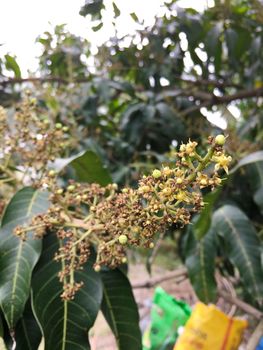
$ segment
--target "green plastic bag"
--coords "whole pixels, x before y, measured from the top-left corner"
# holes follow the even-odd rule
[[[179,327],[184,325],[189,318],[191,314],[191,309],[189,305],[184,302],[176,300],[170,295],[164,291],[161,287],[156,287],[153,302],[153,306],[151,312],[151,323],[149,329],[144,333],[143,340],[143,350],[164,350],[173,349],[173,346],[178,336],[177,332]]]

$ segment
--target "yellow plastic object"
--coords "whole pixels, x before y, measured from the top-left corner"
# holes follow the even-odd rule
[[[191,316],[187,322],[183,333],[179,338],[173,350],[237,350],[240,343],[241,343],[243,332],[247,326],[247,321],[235,318],[231,318],[218,309],[213,305],[208,306],[201,303],[197,303],[193,311]]]

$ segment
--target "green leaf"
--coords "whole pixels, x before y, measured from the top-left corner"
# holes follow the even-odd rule
[[[100,30],[103,26],[103,22],[102,22],[97,25],[93,27],[92,28],[93,31],[96,32]]]
[[[189,277],[194,288],[196,293],[200,300],[206,303],[210,302],[214,302],[216,297],[216,287],[217,289],[215,278],[215,263],[216,253],[215,236],[211,230],[200,240],[196,240],[194,230],[189,225],[187,232],[185,247],[185,264],[188,270]]]
[[[138,350],[142,349],[141,340],[141,334],[139,326],[139,317],[138,310],[129,281],[125,274],[118,269],[105,271],[100,273],[103,281],[103,299],[101,309],[115,336],[119,350]]]
[[[30,289],[30,283],[32,271],[41,253],[41,240],[34,239],[31,232],[27,240],[23,241],[12,233],[14,229],[17,225],[27,225],[35,215],[45,212],[49,206],[48,197],[48,193],[39,191],[32,188],[27,187],[16,193],[7,207],[2,220],[2,226],[0,232],[0,303],[6,320],[10,329],[14,329],[18,320],[22,315],[24,307],[29,295]]]
[[[113,6],[115,17],[119,17],[120,15],[120,11],[116,4],[115,3],[114,1],[112,4]]]
[[[6,53],[5,58],[6,62],[5,63],[6,69],[12,71],[14,74],[16,78],[21,78],[21,71],[19,66],[14,57],[11,56],[7,54]]]
[[[213,207],[219,196],[221,192],[221,188],[220,188],[216,190],[212,192],[211,192],[204,197],[205,207],[202,211],[201,213],[194,222],[193,229],[194,235],[195,233],[195,238],[198,240],[202,239],[207,233],[210,227],[213,211]]]
[[[246,176],[247,179],[249,183],[251,189],[253,193],[253,198],[255,202],[259,207],[263,214],[263,161],[259,162],[255,162],[245,166]]]
[[[241,168],[245,168],[244,169],[246,173],[246,177],[251,189],[253,194],[253,198],[255,202],[259,207],[262,213],[263,211],[263,151],[259,151],[250,154],[239,161],[237,165],[232,169],[231,173],[235,172]]]
[[[87,150],[85,153],[71,161],[68,166],[74,170],[74,179],[81,182],[93,183],[97,183],[104,186],[112,182],[111,177],[108,171],[105,166],[103,166],[101,159],[97,155],[97,154],[92,151]]]
[[[234,173],[235,172],[242,167],[247,165],[253,163],[261,161],[263,161],[263,151],[258,151],[250,154],[241,159],[237,164],[230,172],[230,174]]]
[[[32,300],[28,299],[25,308],[24,312],[20,320],[19,320],[15,329],[16,350],[37,350],[42,338],[42,334],[38,324],[33,314],[31,306],[31,301]]]
[[[99,311],[102,298],[102,285],[100,275],[93,270],[92,266],[94,261],[91,257],[88,262],[83,266],[83,270],[75,272],[76,281],[83,281],[84,285],[77,293],[73,301],[63,301],[60,296],[62,292],[62,283],[59,282],[58,275],[62,268],[61,263],[54,261],[54,256],[60,246],[59,242],[55,234],[53,233],[46,236],[43,241],[43,252],[34,272],[32,280],[32,289],[33,307],[34,313],[41,327],[45,341],[45,350],[85,350],[90,349],[88,337],[88,331],[93,325]]]
[[[139,20],[136,14],[137,13],[132,12],[134,13],[130,13],[130,15],[135,22],[139,22]]]
[[[90,14],[91,15],[93,20],[100,19],[101,19],[101,10],[105,8],[103,0],[87,0],[85,4],[81,9],[79,13],[80,15],[85,17],[86,16]]]
[[[230,60],[230,61],[235,62],[243,56],[247,51],[251,42],[251,34],[245,29],[241,27],[239,27],[234,29],[232,28],[228,28],[225,32],[225,38],[228,50],[228,56]]]
[[[226,252],[231,262],[239,271],[241,280],[243,283],[244,287],[247,291],[259,305],[263,305],[263,271],[261,267],[261,257],[260,242],[257,236],[257,234],[253,226],[248,218],[241,210],[234,206],[230,205],[224,205],[214,213],[213,220],[213,230],[223,237],[226,247]]]
[[[207,52],[207,53],[209,57],[213,56],[213,58],[216,54],[218,45],[221,45],[221,43],[219,39],[223,29],[223,24],[222,22],[218,22],[210,29],[206,36],[206,40],[205,45]]]

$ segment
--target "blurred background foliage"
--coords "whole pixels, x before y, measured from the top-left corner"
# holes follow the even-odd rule
[[[221,275],[235,277],[238,293],[247,301],[260,308],[263,304],[263,147],[263,6],[260,0],[218,0],[203,12],[198,12],[191,8],[185,9],[179,7],[176,0],[171,0],[163,5],[163,16],[157,16],[153,25],[147,28],[134,13],[129,14],[139,29],[134,34],[123,37],[116,35],[99,47],[96,54],[92,53],[91,44],[87,38],[81,38],[68,32],[65,25],[57,25],[53,31],[41,34],[36,40],[43,46],[38,69],[27,78],[23,78],[16,57],[8,54],[0,58],[0,104],[13,110],[27,89],[32,90],[39,108],[55,122],[61,122],[69,127],[74,146],[66,156],[76,156],[83,151],[93,151],[109,169],[113,180],[122,186],[135,186],[140,174],[150,172],[153,168],[174,162],[173,154],[176,147],[191,138],[204,145],[208,136],[224,132],[228,136],[226,148],[233,158],[232,170],[220,189],[213,193],[205,193],[206,208],[185,231],[176,228],[168,234],[179,242],[174,252],[174,260],[178,254],[187,267],[197,294],[203,301],[214,301],[216,297],[215,271],[220,271]],[[93,30],[98,31],[104,26],[102,14],[106,6],[103,0],[86,0],[79,14],[94,22]],[[121,12],[113,0],[110,5],[114,11],[113,26]]]

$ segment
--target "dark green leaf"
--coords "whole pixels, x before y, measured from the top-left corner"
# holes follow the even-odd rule
[[[251,163],[245,167],[245,170],[247,175],[247,179],[250,185],[250,187],[253,193],[253,198],[256,204],[258,205],[262,212],[263,212],[263,161],[259,162],[257,162]]]
[[[187,233],[185,248],[185,264],[188,270],[189,277],[194,288],[196,293],[200,300],[206,303],[215,301],[216,295],[215,267],[216,249],[215,240],[215,236],[211,230],[200,240],[196,240],[194,230],[189,226]]]
[[[2,318],[0,314],[0,338],[3,338],[4,334],[4,332],[3,323]]]
[[[33,314],[31,306],[31,300],[29,299],[26,304],[24,312],[21,319],[19,320],[15,329],[16,350],[37,350],[42,338],[42,334],[38,324]]]
[[[85,5],[81,8],[80,12],[79,12],[81,16],[86,16],[89,14],[91,15],[93,19],[101,19],[101,10],[105,8],[103,1],[104,0],[86,0],[86,1]]]
[[[7,54],[6,56],[5,54],[5,61],[6,59],[5,65],[7,70],[13,71],[14,74],[16,78],[21,78],[21,72],[20,68],[15,59],[15,58]]]
[[[94,32],[96,32],[100,30],[103,26],[103,22],[102,22],[97,25],[93,27],[92,28]]]
[[[247,156],[246,156],[239,161],[235,167],[231,170],[231,174],[235,172],[240,168],[249,164],[257,162],[263,161],[263,151],[257,151],[252,153]]]
[[[226,41],[228,50],[229,59],[233,62],[234,62],[239,59],[245,53],[248,48],[250,44],[250,33],[246,30],[240,27],[236,29],[231,28],[227,29],[225,33],[226,37]]]
[[[210,227],[211,223],[212,216],[214,203],[216,202],[221,192],[221,189],[218,189],[212,192],[211,192],[204,197],[205,207],[195,221],[193,226],[193,230],[195,235],[195,238],[198,240],[202,239],[207,233]]]
[[[227,254],[233,265],[236,266],[239,271],[241,280],[244,285],[244,287],[247,291],[259,305],[263,305],[263,271],[261,267],[261,256],[260,243],[255,230],[249,219],[241,210],[234,206],[230,205],[225,205],[214,213],[213,220],[213,230],[223,237],[226,245]]]
[[[102,296],[102,285],[100,275],[94,271],[92,266],[94,261],[90,258],[81,271],[75,272],[76,281],[83,281],[84,285],[77,293],[73,301],[63,301],[60,296],[62,293],[62,283],[59,282],[58,275],[62,268],[62,264],[54,261],[54,256],[60,246],[55,234],[53,233],[45,237],[43,241],[43,252],[34,272],[32,280],[32,288],[33,306],[34,312],[41,327],[45,340],[45,350],[85,350],[90,349],[88,337],[88,331],[93,325],[100,307]]]
[[[237,165],[231,170],[231,173],[234,173],[241,168],[245,168],[244,169],[246,173],[246,177],[251,189],[253,194],[253,198],[255,202],[263,213],[263,151],[259,151],[250,154],[239,161]]]
[[[103,294],[102,311],[116,338],[117,344],[119,350],[142,350],[141,339],[141,334],[139,326],[139,318],[138,309],[133,294],[131,286],[128,279],[123,272],[117,269],[115,270],[101,272],[101,275],[103,283]]]
[[[25,225],[30,222],[33,216],[45,212],[49,205],[47,193],[38,191],[28,187],[17,192],[8,205],[2,220],[2,226],[0,232],[0,297],[1,307],[4,313],[7,322],[10,329],[14,328],[18,320],[22,315],[24,307],[29,295],[31,277],[32,271],[41,253],[41,240],[34,239],[30,233],[28,239],[24,241],[14,235],[13,230],[18,225]]]
[[[220,22],[217,22],[207,34],[205,46],[209,57],[213,56],[213,58],[216,54],[218,45],[221,45],[221,43],[219,39],[222,32],[223,26],[224,25]]]
[[[68,166],[73,169],[75,174],[74,179],[81,182],[93,183],[97,183],[104,186],[112,182],[111,177],[108,171],[105,166],[103,166],[101,159],[97,155],[97,154],[92,151],[86,151],[85,153],[71,161]]]

